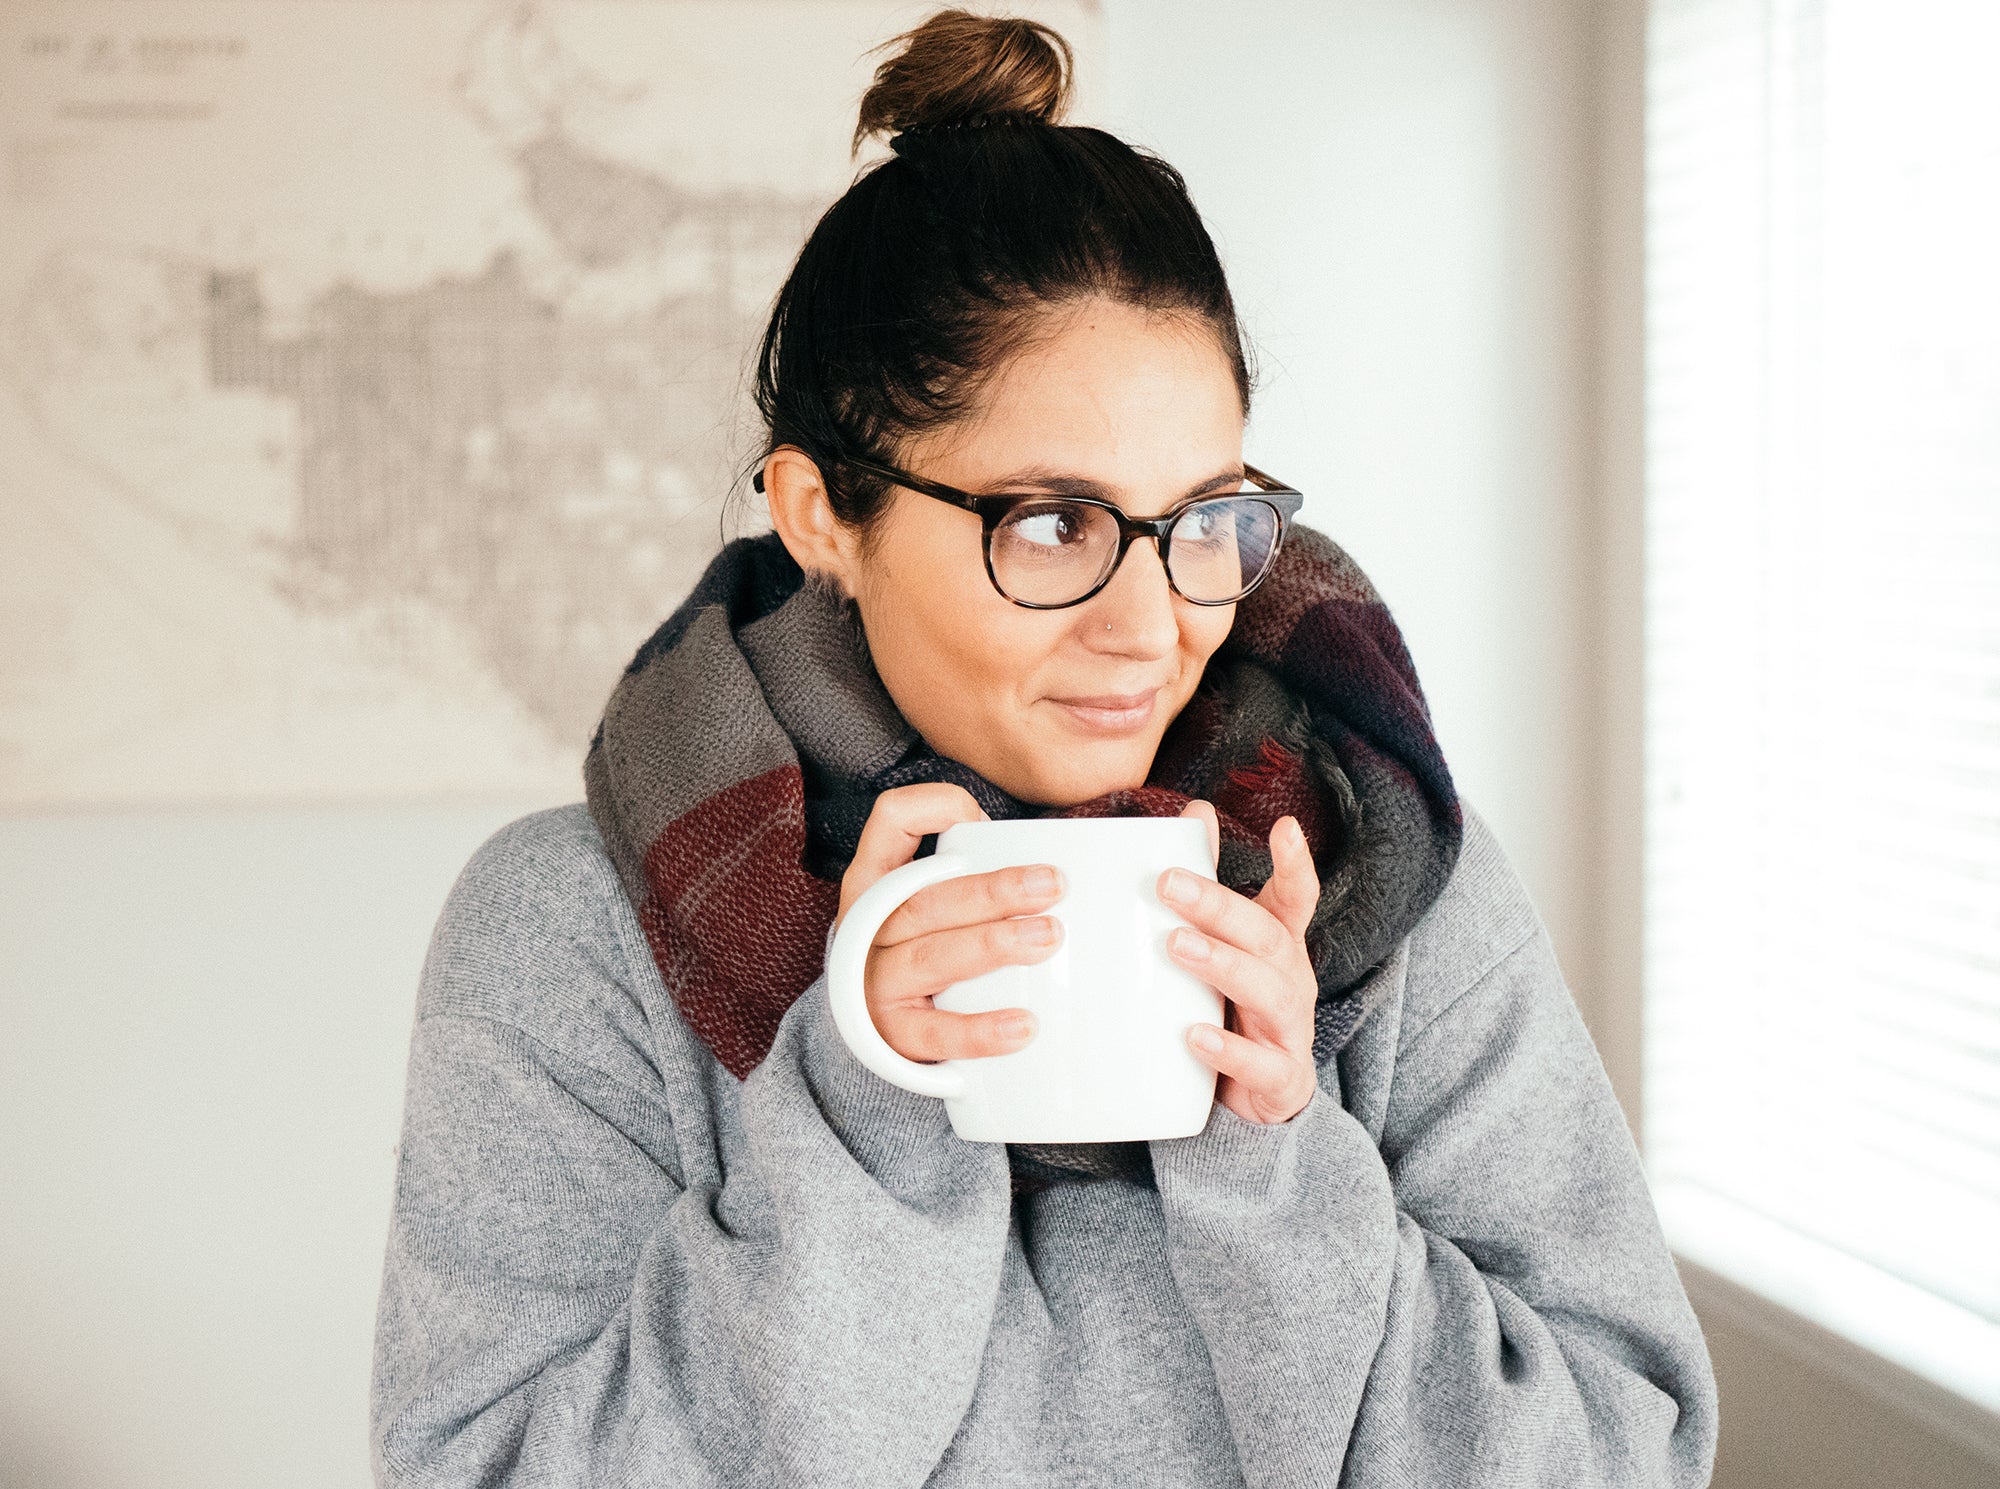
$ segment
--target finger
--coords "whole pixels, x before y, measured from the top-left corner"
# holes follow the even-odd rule
[[[1208,1023],[1197,1023],[1188,1029],[1187,1045],[1203,1063],[1238,1082],[1251,1095],[1276,1110],[1293,1110],[1300,1104],[1296,1099],[1303,1083],[1299,1061],[1278,1048]],[[1206,1030],[1220,1040],[1219,1048],[1207,1049],[1195,1037]]]
[[[1207,828],[1210,864],[1214,867],[1219,861],[1219,845],[1220,839],[1219,820],[1216,809],[1209,801],[1193,798],[1181,811],[1180,816],[1197,816],[1203,819]]]
[[[842,917],[853,900],[892,869],[911,861],[924,836],[944,830],[957,822],[986,820],[986,814],[966,788],[943,782],[930,782],[895,788],[882,792],[876,799],[861,832],[853,858],[843,876],[840,912]]]
[[[1307,985],[1270,959],[1249,954],[1236,947],[1186,927],[1176,927],[1167,938],[1168,948],[1176,963],[1219,992],[1240,1010],[1274,1030],[1295,1030],[1306,1017],[1312,1001]]]
[[[1294,939],[1302,938],[1316,911],[1320,893],[1320,883],[1310,847],[1296,818],[1288,815],[1274,824],[1270,837],[1274,873],[1255,899],[1282,923]]]
[[[912,1006],[893,1019],[884,1018],[879,1025],[886,1041],[908,1058],[923,1061],[978,1058],[1014,1052],[1030,1043],[1036,1035],[1035,1018],[1029,1010],[1017,1008],[970,1014]],[[1023,1026],[1026,1032],[1014,1032]]]
[[[1033,963],[1047,958],[1062,942],[1063,926],[1054,916],[1028,916],[936,931],[889,946],[878,945],[870,950],[864,975],[872,1006],[882,1009],[926,1003],[928,999],[954,985],[1006,965]]]
[[[1285,956],[1297,939],[1291,929],[1265,906],[1213,880],[1176,868],[1163,872],[1155,887],[1162,900],[1191,924],[1211,936],[1256,957],[1275,961]]]
[[[1052,865],[1037,864],[1003,868],[943,881],[920,890],[892,912],[877,934],[876,946],[895,944],[937,931],[995,921],[1044,910],[1060,899],[1066,887],[1064,875]]]

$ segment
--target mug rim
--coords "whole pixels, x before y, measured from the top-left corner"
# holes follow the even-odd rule
[[[939,834],[940,838],[964,829],[991,829],[1038,830],[1054,828],[1059,831],[1073,831],[1079,827],[1101,827],[1111,825],[1123,830],[1160,824],[1171,827],[1178,824],[1191,824],[1205,831],[1205,826],[1199,818],[1172,816],[1120,814],[1112,816],[1088,817],[1035,817],[967,820],[951,824]]]

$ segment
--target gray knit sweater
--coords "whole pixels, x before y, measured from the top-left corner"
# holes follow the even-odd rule
[[[1004,1147],[958,1140],[939,1101],[902,1091],[861,1066],[832,1025],[823,977],[790,1006],[767,1058],[739,1085],[681,1022],[587,812],[580,804],[523,817],[482,845],[448,898],[421,979],[376,1339],[370,1435],[378,1484],[803,1489],[813,1486],[1369,1486],[1698,1486],[1709,1479],[1718,1409],[1706,1347],[1666,1250],[1632,1140],[1530,899],[1490,830],[1468,807],[1463,853],[1443,894],[1382,968],[1384,999],[1289,1123],[1256,1125],[1217,1105],[1201,1134],[1151,1144],[1157,1190],[1118,1180],[1063,1185],[1013,1203]]]

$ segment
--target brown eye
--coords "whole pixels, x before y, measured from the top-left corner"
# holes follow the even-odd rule
[[[1089,591],[1115,561],[1119,549],[1117,520],[1108,510],[1085,503],[1058,499],[1021,503],[993,531],[988,557],[992,576],[1003,594],[1027,604],[1064,605]]]
[[[1176,527],[1175,538],[1199,542],[1216,542],[1230,525],[1230,510],[1217,504],[1204,504],[1193,509]]]
[[[1085,541],[1090,527],[1088,510],[1074,504],[1052,503],[1022,509],[1009,518],[1005,526],[1007,539],[1038,547],[1050,549],[1071,546]]]
[[[1255,498],[1225,497],[1191,507],[1175,526],[1169,564],[1175,584],[1188,598],[1207,603],[1226,603],[1250,590],[1265,574],[1275,553],[1281,530],[1278,511],[1268,503]]]

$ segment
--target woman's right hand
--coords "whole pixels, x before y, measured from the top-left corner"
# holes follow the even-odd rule
[[[932,1007],[931,996],[952,985],[1001,966],[1041,961],[1059,946],[1063,929],[1055,917],[1035,914],[1059,900],[1064,888],[1060,871],[1051,865],[1024,865],[964,876],[927,886],[910,897],[884,921],[867,956],[864,979],[868,1012],[886,1043],[905,1058],[922,1061],[980,1057],[1013,1052],[1034,1037],[1033,1014],[1019,1007],[966,1015]],[[889,789],[877,797],[841,886],[837,925],[860,895],[891,870],[912,861],[923,837],[962,821],[988,820],[969,791],[947,783],[927,783]]]

